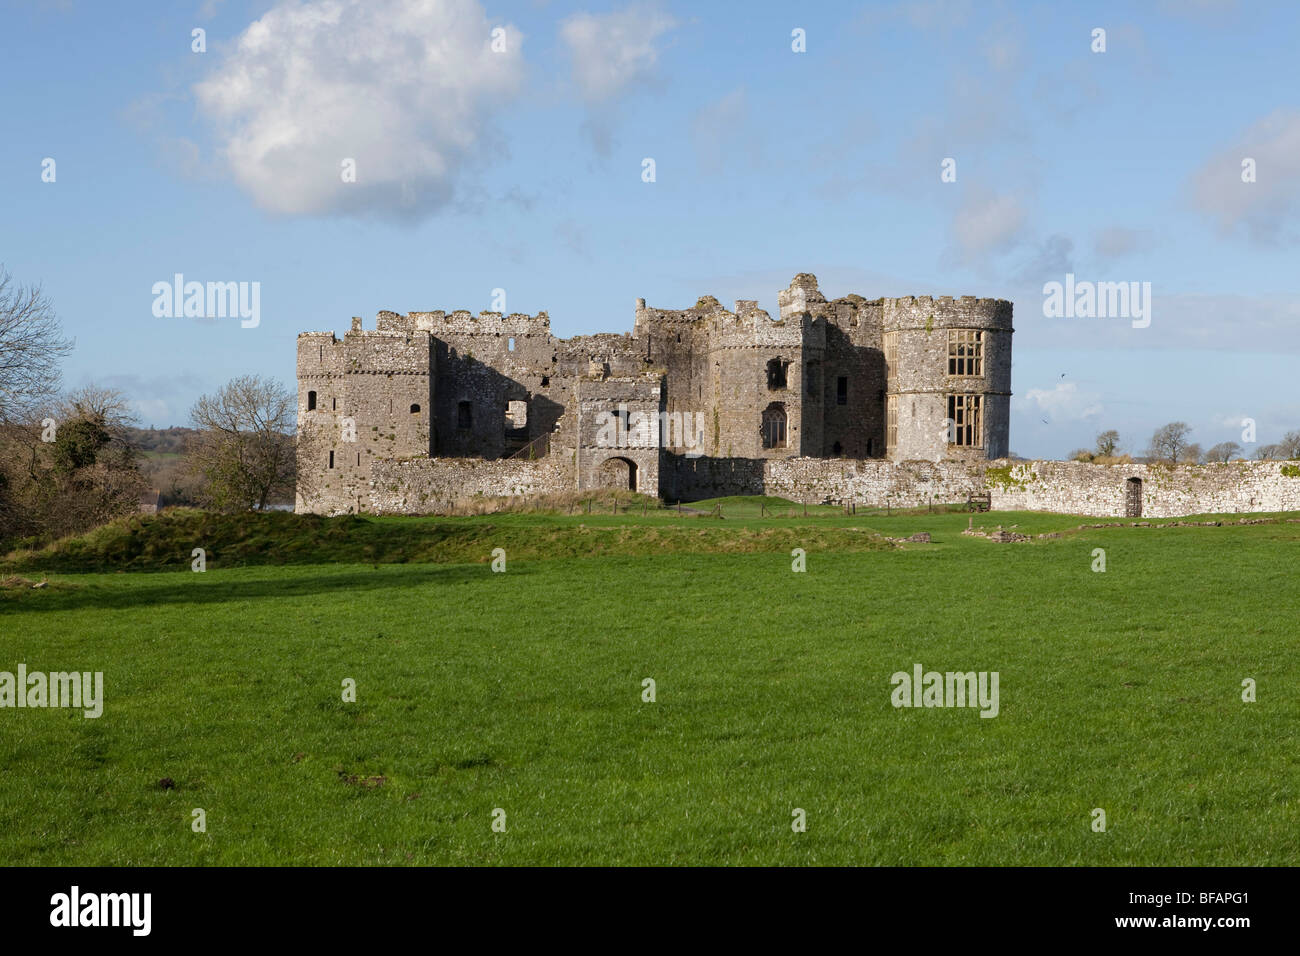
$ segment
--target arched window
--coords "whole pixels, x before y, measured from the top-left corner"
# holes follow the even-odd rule
[[[786,447],[786,426],[787,422],[785,406],[780,403],[772,403],[762,412],[762,439],[764,448],[781,448]]]
[[[307,410],[310,411],[315,410],[317,406],[317,392],[313,390],[307,393]]]
[[[418,404],[411,404],[409,410],[411,414],[419,414],[421,410],[421,406]]]

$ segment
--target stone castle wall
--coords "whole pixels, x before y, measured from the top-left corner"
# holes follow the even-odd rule
[[[817,459],[795,459],[764,463],[761,481],[751,477],[745,485],[750,490],[722,493],[764,493],[811,503],[850,501],[864,507],[921,507],[931,503],[964,502],[971,493],[988,493],[994,511],[1038,511],[1104,517],[1172,517],[1208,513],[1252,513],[1300,510],[1300,463],[1257,461],[1199,465],[1096,465],[1080,462],[1039,461],[937,462],[836,461]]]
[[[811,504],[852,502],[867,508],[913,508],[965,502],[971,494],[989,494],[993,511],[1037,511],[1101,517],[1175,517],[1195,514],[1300,511],[1300,464],[1272,460],[1203,465],[1093,465],[1077,462],[1037,461],[951,462],[801,459],[782,460],[693,458],[664,454],[659,463],[651,463],[648,448],[619,449],[616,454],[632,458],[665,488],[663,497],[670,502],[743,494],[778,496]],[[477,496],[525,496],[577,490],[574,450],[560,450],[540,460],[427,458],[375,461],[364,493],[374,514],[419,514],[446,513],[455,502]],[[596,470],[610,451],[593,460],[581,488],[628,487],[602,479]],[[1133,479],[1140,481],[1141,514],[1134,513]]]
[[[829,301],[806,272],[779,293],[780,315],[774,319],[753,300],[738,300],[732,312],[707,295],[685,310],[654,309],[637,299],[633,332],[558,339],[552,335],[548,313],[380,312],[373,330],[356,318],[341,340],[331,332],[301,334],[298,339],[300,512],[364,512],[393,503],[370,498],[389,462],[423,459],[506,461],[565,453],[569,457],[567,487],[622,487],[678,498],[702,497],[709,488],[753,487],[763,463],[808,458],[884,461],[906,457],[981,459],[1007,446],[1003,373],[1009,379],[1011,303],[984,299],[866,299],[855,294]],[[702,445],[682,446],[683,428],[668,432],[668,444],[608,449],[591,433],[596,415],[623,402],[630,411],[690,422],[691,436],[703,435]],[[940,439],[945,411],[944,388],[987,394],[983,430],[988,440],[973,448],[952,448]],[[906,339],[894,368],[909,391],[904,443],[888,454],[887,381],[882,336],[889,330]],[[988,330],[986,374],[955,383],[947,373],[947,328]],[[500,472],[471,471],[473,481],[493,490],[514,466]],[[422,465],[416,499],[441,471]]]
[[[1243,513],[1300,510],[1300,465],[1294,462],[1258,461],[1189,465],[1095,465],[1079,462],[1038,461],[986,463],[993,507],[1002,510],[1028,510],[1100,516],[1124,516],[1129,513],[1130,479],[1140,480],[1141,517],[1169,517],[1208,513]]]
[[[385,515],[416,515],[446,513],[456,502],[480,496],[528,496],[561,492],[572,489],[570,456],[555,455],[540,459],[477,459],[427,458],[376,462],[372,469],[368,492],[371,505],[371,513]]]

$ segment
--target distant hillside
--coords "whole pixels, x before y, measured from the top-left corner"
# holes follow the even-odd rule
[[[134,446],[147,453],[170,454],[184,454],[189,439],[198,434],[197,429],[176,426],[163,429],[155,429],[129,428],[125,429],[128,440]]]

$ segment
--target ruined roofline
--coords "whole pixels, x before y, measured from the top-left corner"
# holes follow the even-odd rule
[[[984,298],[967,295],[957,297],[949,296],[936,296],[925,295],[918,296],[884,297],[874,301],[884,305],[958,305],[982,307],[986,308],[990,307],[1013,306],[1013,301],[999,298]]]

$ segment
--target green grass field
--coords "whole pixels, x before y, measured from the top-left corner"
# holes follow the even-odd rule
[[[1300,864],[1300,656],[1296,652],[1298,523],[1066,530],[1099,520],[1011,513],[975,515],[975,524],[1063,536],[1007,545],[960,535],[969,517],[953,513],[759,518],[754,502],[729,500],[720,519],[663,512],[422,519],[315,519],[284,514],[228,519],[185,512],[122,524],[47,552],[13,557],[1,573],[50,583],[36,590],[13,576],[0,592],[0,671],[104,671],[106,701],[99,720],[68,710],[0,709],[0,861],[19,865],[144,864]],[[976,709],[894,709],[889,676],[919,663],[927,669],[1000,672],[1000,715],[983,720]],[[933,543],[896,546],[882,539],[931,531]],[[191,548],[207,549],[207,572],[190,572]],[[793,547],[807,550],[807,572],[791,572]],[[507,551],[506,573],[490,571],[493,547]],[[1242,679],[1257,680],[1258,701],[1242,702]],[[207,832],[192,832],[192,809],[206,811]],[[794,808],[806,810],[807,832],[791,831]],[[1106,549],[1106,573],[1092,572],[1094,548]],[[356,680],[357,702],[342,701],[343,679]],[[1092,831],[1092,809],[1105,809],[1107,831]],[[656,681],[656,702],[642,702],[643,679]],[[492,831],[493,809],[505,810],[505,832]]]

